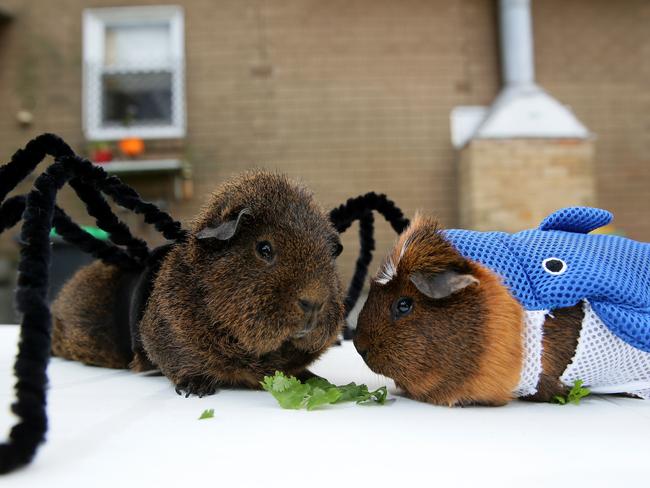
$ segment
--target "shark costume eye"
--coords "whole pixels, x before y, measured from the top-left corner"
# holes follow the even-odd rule
[[[567,264],[562,260],[555,257],[545,259],[542,263],[542,266],[546,272],[552,275],[560,275],[566,272],[567,268]]]

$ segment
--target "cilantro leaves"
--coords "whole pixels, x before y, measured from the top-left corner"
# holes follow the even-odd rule
[[[576,380],[573,386],[566,396],[559,395],[553,396],[553,402],[563,405],[570,403],[577,405],[579,404],[581,399],[589,395],[592,392],[587,388],[582,388],[583,380]]]
[[[289,409],[303,409],[312,410],[323,405],[354,401],[358,404],[373,402],[383,405],[386,401],[387,395],[387,390],[385,386],[371,392],[366,385],[357,385],[353,383],[341,386],[336,386],[322,378],[311,378],[304,383],[292,376],[287,376],[277,370],[274,376],[266,376],[261,383],[263,388],[274,396],[282,408]]]
[[[214,416],[214,409],[208,409],[204,410],[199,418],[198,417],[199,420],[213,418]]]

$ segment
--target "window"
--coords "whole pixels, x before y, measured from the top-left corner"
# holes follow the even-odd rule
[[[144,138],[172,138],[185,136],[184,71],[183,14],[179,6],[155,6],[151,7],[136,7],[89,9],[84,11],[83,24],[83,46],[84,72],[83,94],[84,128],[86,137],[91,140],[109,140],[132,136]]]

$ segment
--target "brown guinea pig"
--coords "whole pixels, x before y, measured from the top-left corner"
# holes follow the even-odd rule
[[[369,367],[376,372],[391,377],[411,398],[439,405],[503,405],[512,399],[523,368],[523,334],[524,310],[502,283],[499,277],[486,267],[464,257],[447,241],[433,218],[416,215],[414,221],[402,234],[371,285],[368,298],[358,318],[355,346]],[[542,370],[535,396],[527,397],[532,400],[549,401],[554,395],[567,392],[558,379],[571,360],[576,347],[582,319],[582,310],[578,307],[556,310],[544,323]]]
[[[151,289],[141,318],[130,336],[117,309],[121,294],[128,294],[135,287],[133,275],[98,261],[79,271],[63,289],[54,304],[53,351],[56,355],[108,367],[129,367],[137,371],[158,368],[184,393],[202,395],[214,393],[220,385],[258,386],[262,378],[279,370],[297,376],[308,376],[307,366],[334,342],[343,325],[343,296],[334,261],[340,250],[339,236],[326,215],[314,202],[311,193],[282,176],[264,172],[250,172],[227,182],[218,189],[193,222],[188,240],[170,247],[151,276]]]

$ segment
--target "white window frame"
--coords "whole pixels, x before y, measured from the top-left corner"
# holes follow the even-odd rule
[[[173,5],[157,6],[120,7],[88,9],[83,10],[83,86],[82,115],[84,134],[88,140],[116,140],[128,137],[137,137],[145,139],[183,138],[186,133],[184,66],[184,17],[182,7]],[[168,126],[151,127],[134,125],[122,128],[112,128],[101,127],[101,113],[102,101],[101,80],[97,79],[99,72],[91,72],[88,66],[103,66],[105,51],[105,31],[107,25],[116,24],[126,25],[131,24],[140,25],[150,23],[159,23],[162,21],[170,23],[172,59],[177,60],[172,73],[172,123]],[[89,95],[93,92],[95,103],[89,103]]]

